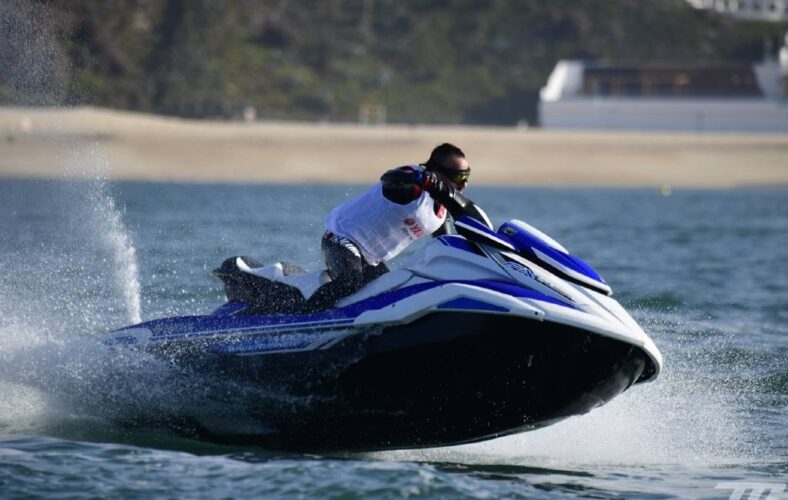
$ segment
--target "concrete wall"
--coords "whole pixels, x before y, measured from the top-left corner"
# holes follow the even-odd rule
[[[556,101],[542,101],[539,105],[541,127],[552,129],[666,130],[703,131],[788,132],[788,103],[751,99],[708,99],[586,98],[577,97]]]

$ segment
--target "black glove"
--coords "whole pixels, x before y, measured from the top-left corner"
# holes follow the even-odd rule
[[[421,174],[421,180],[418,184],[426,191],[433,195],[437,193],[444,193],[448,192],[448,189],[444,182],[440,179],[436,173],[429,170],[424,170]]]
[[[434,186],[441,182],[440,180],[434,172],[427,170],[423,170],[425,171],[419,172],[419,180],[418,184],[427,191]]]

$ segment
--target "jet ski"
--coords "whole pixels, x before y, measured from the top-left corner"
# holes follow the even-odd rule
[[[252,444],[279,450],[316,451],[377,450],[459,445],[537,429],[597,408],[634,385],[655,380],[660,372],[663,358],[652,340],[612,296],[611,288],[593,268],[541,231],[520,220],[509,220],[496,230],[467,215],[455,221],[456,234],[434,238],[400,267],[384,274],[324,312],[305,312],[302,304],[328,277],[326,271],[307,273],[293,264],[279,263],[264,266],[247,257],[228,258],[214,273],[224,282],[228,302],[209,315],[163,318],[115,330],[103,341],[114,349],[138,349],[227,384],[227,392],[242,383],[287,396],[275,403],[253,391],[238,391],[236,412],[222,417],[244,423],[214,432],[196,423],[171,426],[191,436],[223,443]]]

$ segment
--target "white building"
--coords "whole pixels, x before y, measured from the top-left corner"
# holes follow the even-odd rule
[[[576,128],[642,130],[751,131],[788,132],[788,102],[785,91],[785,83],[779,62],[773,59],[756,65],[698,66],[666,65],[619,65],[566,60],[559,61],[540,93],[539,114],[542,128]]]
[[[774,21],[784,21],[788,20],[788,0],[687,0],[690,4],[699,9],[713,10],[726,15],[743,19]]]

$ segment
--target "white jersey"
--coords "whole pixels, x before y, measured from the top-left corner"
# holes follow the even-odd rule
[[[398,204],[385,198],[382,191],[382,183],[378,183],[365,194],[347,201],[335,208],[327,217],[325,223],[326,229],[339,236],[346,237],[355,243],[368,263],[375,265],[393,258],[415,240],[436,231],[446,221],[446,209],[442,205],[436,215],[434,207],[435,202],[427,192],[423,191],[419,198],[405,205]]]

